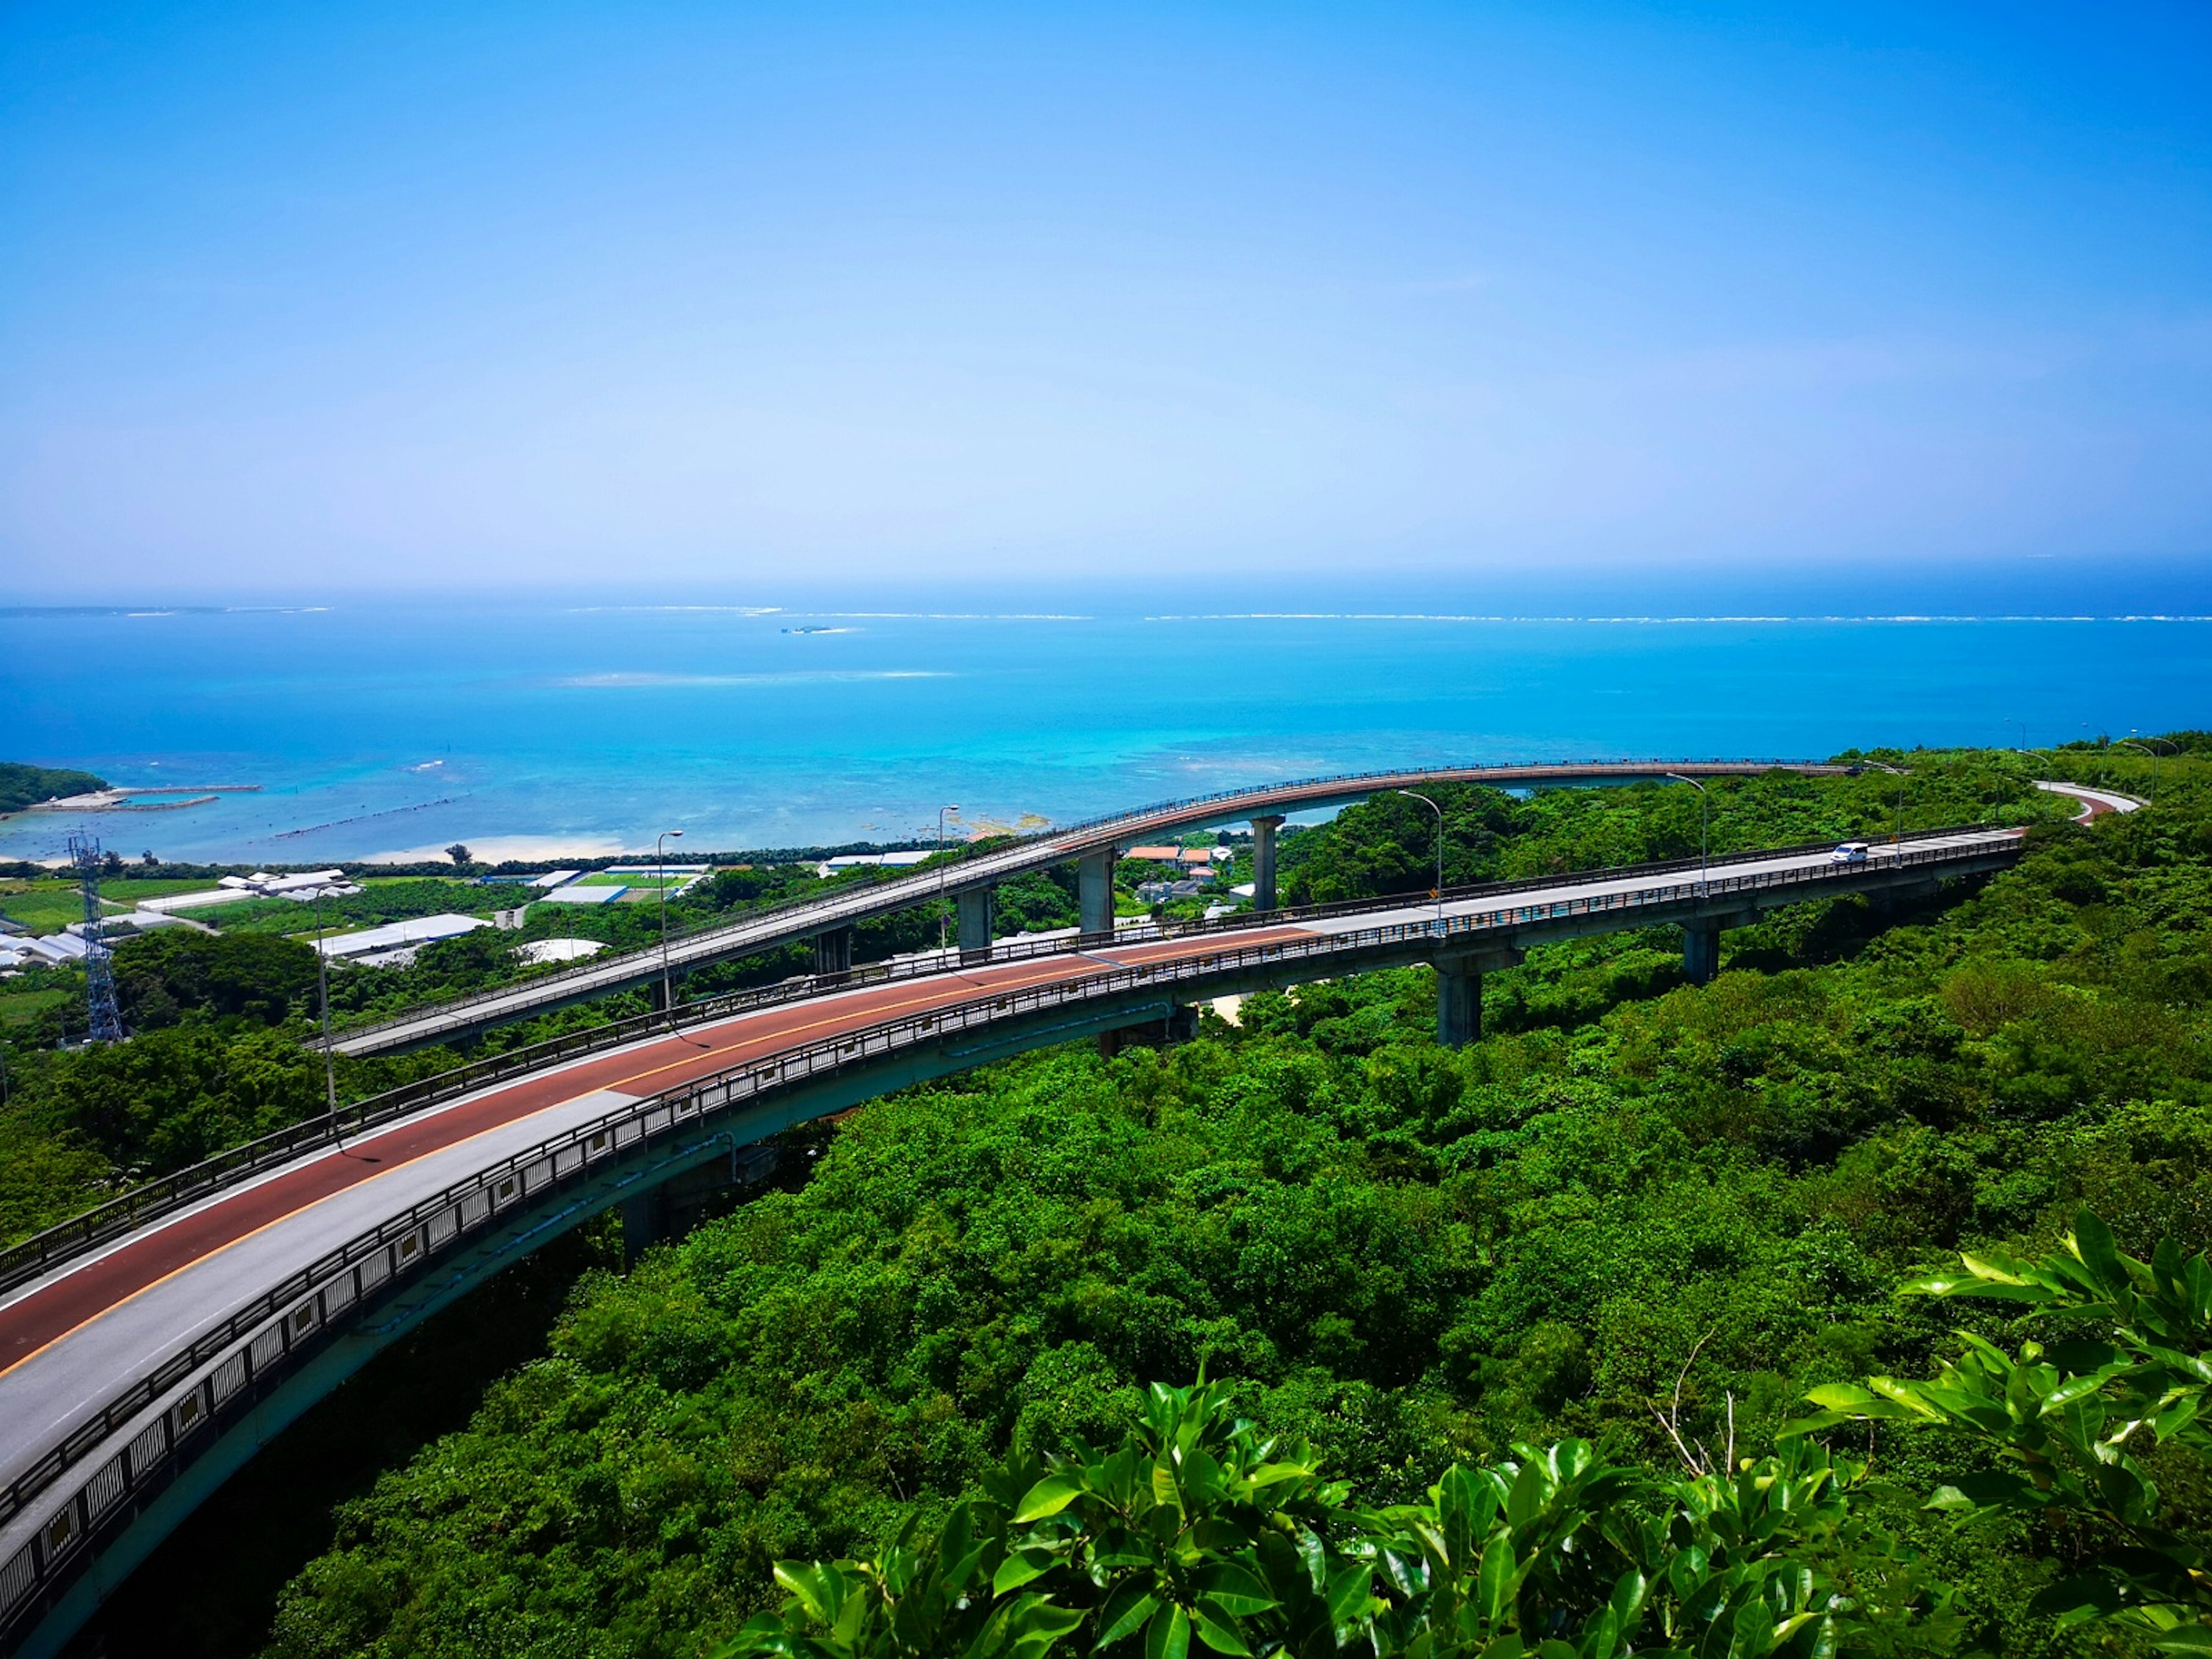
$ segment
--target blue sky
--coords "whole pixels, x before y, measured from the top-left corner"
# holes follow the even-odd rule
[[[1696,573],[2212,562],[2212,9],[2177,7],[1096,6],[58,6],[18,3],[0,14],[0,590],[22,596],[279,594],[444,586],[762,586],[933,579],[1167,582],[1198,565],[1321,585],[1514,571]]]

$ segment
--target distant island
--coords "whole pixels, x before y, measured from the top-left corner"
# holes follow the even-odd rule
[[[102,777],[80,770],[42,768],[19,763],[0,763],[0,814],[13,813],[52,799],[107,790],[111,787]]]

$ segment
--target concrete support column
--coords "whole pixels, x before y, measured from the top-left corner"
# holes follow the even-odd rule
[[[1710,983],[1718,972],[1720,924],[1717,921],[1696,921],[1685,925],[1683,963],[1686,976],[1692,984],[1702,985]]]
[[[1094,942],[1110,941],[1115,927],[1114,872],[1119,850],[1110,848],[1082,856],[1079,860],[1079,932],[1084,940]]]
[[[649,1006],[655,1013],[667,1011],[670,984],[657,974],[647,985]]]
[[[633,1267],[647,1249],[660,1240],[660,1194],[655,1188],[623,1200],[620,1204],[625,1267]]]
[[[994,890],[988,885],[961,890],[957,895],[957,938],[963,963],[988,960],[993,938]]]
[[[853,968],[856,927],[849,924],[815,936],[812,940],[812,974],[819,978],[848,975]]]
[[[1108,1060],[1133,1047],[1168,1048],[1194,1041],[1199,1030],[1199,1011],[1195,1006],[1176,1005],[1164,1020],[1146,1020],[1133,1025],[1101,1033],[1097,1040],[1101,1055]]]
[[[1285,822],[1284,815],[1257,815],[1249,821],[1254,835],[1255,883],[1255,909],[1265,911],[1277,908],[1276,860],[1276,832]]]
[[[1446,959],[1437,963],[1437,1041],[1443,1046],[1458,1048],[1480,1041],[1481,1034],[1482,971],[1466,962]]]

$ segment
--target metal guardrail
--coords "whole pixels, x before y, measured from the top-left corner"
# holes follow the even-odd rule
[[[0,1524],[20,1515],[102,1444],[137,1424],[127,1443],[80,1478],[0,1567],[0,1643],[35,1591],[67,1571],[126,1498],[157,1489],[261,1391],[315,1350],[335,1319],[395,1282],[415,1276],[499,1217],[635,1146],[778,1091],[1005,1019],[1282,962],[1355,957],[1380,949],[1488,933],[1568,917],[1658,907],[1749,892],[1817,886],[1876,870],[1931,867],[1991,856],[2002,843],[1898,848],[1863,865],[1808,866],[1729,875],[1451,916],[1239,946],[982,995],[746,1061],[610,1113],[473,1174],[303,1268],[142,1376],[0,1492]]]
[[[655,1011],[556,1036],[398,1086],[328,1115],[288,1127],[141,1184],[91,1209],[0,1250],[0,1292],[4,1292],[94,1249],[317,1146],[327,1146],[489,1085],[626,1045],[673,1024],[678,1030],[826,994],[946,973],[954,965],[934,953],[901,961],[862,965],[836,975],[805,976],[686,1004],[672,1015]],[[1116,931],[1114,947],[1402,908],[1413,900],[1401,895],[1261,912],[1243,912],[1212,921],[1152,923]],[[1446,890],[1448,902],[1558,886],[1576,878],[1620,880],[1698,867],[1696,859],[1677,859]],[[1012,939],[994,947],[993,963],[1078,953],[1105,944],[1065,935],[1032,942]],[[1834,843],[1825,841],[1734,854],[1709,864],[1710,869],[1824,850]],[[1985,830],[1988,825],[1912,832],[1907,843]]]
[[[1173,799],[1041,830],[938,869],[887,879],[852,884],[844,892],[790,898],[745,912],[740,919],[708,921],[669,935],[670,948],[682,948],[813,908],[822,909],[822,931],[848,924],[847,910],[864,917],[876,911],[862,896],[886,887],[915,895],[896,908],[935,897],[956,869],[965,884],[994,861],[1024,868],[1036,850],[1086,837],[1108,828],[1140,833],[1160,819],[1204,806],[1243,802],[1261,808],[1280,804],[1273,798],[1385,781],[1463,780],[1481,782],[1480,775],[1495,775],[1502,784],[1552,777],[1645,779],[1680,768],[1699,775],[1749,775],[1780,766],[1808,775],[1848,775],[1850,766],[1799,762],[1679,760],[1531,763],[1524,766],[1477,766],[1391,769],[1314,777]],[[661,950],[652,948],[539,975],[527,981],[455,998],[399,1016],[337,1031],[341,1042],[403,1028],[441,1012],[459,1012],[539,989],[610,980],[610,990],[629,975],[615,971],[629,962],[649,979]],[[761,949],[792,942],[799,936],[762,942]],[[1071,847],[1065,856],[1079,857],[1082,849]]]

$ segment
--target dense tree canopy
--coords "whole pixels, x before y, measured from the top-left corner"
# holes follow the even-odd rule
[[[585,1285],[544,1359],[494,1386],[477,1419],[342,1511],[337,1542],[286,1595],[276,1654],[702,1654],[783,1600],[775,1561],[884,1561],[891,1540],[941,1538],[958,1502],[981,1500],[1013,1448],[1113,1447],[1145,1412],[1147,1383],[1223,1376],[1239,1413],[1312,1451],[1371,1506],[1420,1505],[1448,1468],[1526,1464],[1516,1448],[1580,1439],[1643,1482],[1683,1479],[1682,1458],[1777,1457],[1810,1391],[1875,1374],[1932,1375],[1953,1348],[1952,1309],[1894,1291],[1968,1249],[2044,1248],[2090,1204],[2135,1252],[2212,1245],[2212,1036],[2201,975],[2212,921],[2212,823],[2172,767],[2158,811],[2039,830],[2021,867],[1881,925],[1856,900],[1799,908],[1732,936],[1721,979],[1691,988],[1663,933],[1558,946],[1497,980],[1491,1036],[1456,1053],[1434,1045],[1432,979],[1419,969],[1245,999],[1237,1026],[1207,1018],[1200,1040],[1166,1052],[1059,1049],[878,1103],[823,1136],[812,1179]],[[2087,1650],[2032,1600],[2075,1573],[2080,1549],[2008,1513],[1968,1534],[1918,1504],[1978,1455],[1952,1431],[1876,1422],[1842,1442],[1874,1468],[1859,1516],[1948,1584],[1969,1647],[2026,1656]],[[2187,1534],[2202,1477],[2167,1474]]]
[[[16,812],[36,802],[105,789],[108,787],[104,779],[81,770],[47,769],[19,763],[0,762],[0,813]]]
[[[1170,1051],[1060,1048],[888,1099],[802,1138],[811,1176],[581,1287],[544,1358],[492,1384],[475,1419],[343,1508],[337,1540],[287,1590],[272,1639],[276,1655],[705,1655],[762,1613],[787,1618],[774,1564],[853,1559],[882,1583],[898,1548],[941,1551],[963,1503],[971,1533],[1022,1458],[1141,1440],[1152,1384],[1224,1379],[1215,1425],[1246,1417],[1357,1492],[1359,1517],[1419,1510],[1540,1463],[1557,1482],[1615,1470],[1628,1511],[1650,1520],[1739,1455],[1784,1481],[1813,1479],[1784,1437],[1814,1392],[1903,1377],[1964,1386],[1954,1322],[2042,1382],[2005,1308],[1894,1294],[1957,1261],[2045,1260],[2088,1205],[2144,1264],[2212,1247],[2212,763],[2187,753],[2162,761],[2154,810],[2077,827],[2014,757],[1904,756],[1908,828],[1995,815],[2035,825],[2018,869],[1883,915],[1853,899],[1795,907],[1727,935],[1720,979],[1690,988],[1668,930],[1571,942],[1488,978],[1485,1040],[1458,1052],[1435,1045],[1433,976],[1414,969],[1256,995]],[[13,1050],[0,1128],[0,1229],[20,1234],[131,1173],[166,1168],[320,1109],[320,1070],[295,1042],[312,1012],[313,954],[276,938],[179,939],[131,940],[117,956],[142,1035],[112,1050]],[[1865,1557],[1898,1572],[1914,1628],[1990,1652],[2055,1656],[2142,1637],[2056,1627],[2054,1610],[2115,1540],[2113,1519],[2001,1507],[1968,1532],[1923,1500],[2004,1463],[1959,1423],[1887,1415],[1831,1392],[1829,1491],[1848,1489]],[[1680,785],[1512,796],[1446,791],[1448,880],[1466,882],[1696,852],[1700,800]],[[1436,821],[1414,803],[1382,798],[1283,843],[1291,895],[1322,900],[1426,888]],[[1711,787],[1712,849],[1880,833],[1895,817],[1897,780],[1876,771],[1826,783],[1775,775]],[[522,970],[481,934],[396,969],[337,975],[333,993],[362,1012]],[[2200,1548],[2212,1530],[2197,1446],[2179,1431],[2142,1451],[2163,1536]],[[687,921],[819,890],[810,873],[777,866],[725,873],[681,902]],[[1072,922],[1072,882],[1056,871],[1002,889],[1001,916],[1032,927]],[[2149,790],[2144,757],[2080,750],[2033,768]],[[862,956],[935,940],[926,907],[862,928]],[[643,944],[657,906],[554,919]],[[440,1062],[433,1056],[343,1070],[349,1097]],[[700,975],[700,990],[794,970],[796,951]]]

